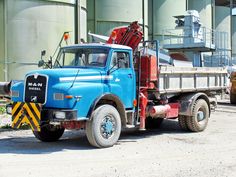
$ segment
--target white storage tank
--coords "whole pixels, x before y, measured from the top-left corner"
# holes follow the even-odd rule
[[[174,29],[176,25],[175,23],[175,19],[173,16],[181,15],[185,13],[186,9],[186,0],[180,0],[176,1],[172,0],[149,0],[148,6],[149,14],[149,38],[152,39],[157,39],[161,41],[164,30],[169,29]]]
[[[97,34],[109,36],[113,28],[120,26],[124,26],[128,25],[132,22],[134,21],[138,21],[141,25],[145,24],[145,30],[144,35],[145,33],[145,37],[147,40],[148,32],[148,1],[146,0],[131,0],[133,1],[122,0],[116,1],[118,0],[88,0],[88,6],[87,4],[88,10],[88,31],[92,32]]]
[[[73,1],[69,0],[50,0],[46,1],[38,0],[0,0],[0,8],[4,9],[0,13],[0,24],[2,21],[4,26],[0,25],[0,36],[3,36],[4,42],[2,47],[0,42],[0,51],[5,51],[2,57],[0,53],[0,61],[3,61],[0,67],[4,69],[2,72],[0,80],[24,79],[25,73],[34,69],[38,69],[37,64],[40,58],[40,52],[45,49],[47,52],[45,59],[48,59],[50,55],[52,55],[56,48],[62,36],[65,31],[70,31],[71,34],[70,43],[74,44],[75,28],[75,24],[78,24],[78,38],[82,38],[86,40],[87,38],[86,32],[87,20],[86,0]],[[78,22],[75,22],[75,12],[76,2],[78,2]],[[3,32],[1,30],[3,26]]]
[[[216,31],[223,32],[225,33],[223,34],[221,34],[218,38],[218,39],[221,43],[222,48],[225,48],[229,50],[231,49],[231,24],[231,17],[230,8],[225,6],[216,6],[215,9],[215,27]]]
[[[213,7],[212,0],[188,0],[187,3],[187,9],[190,10],[197,10],[199,12],[200,18],[202,25],[208,29],[213,29]]]

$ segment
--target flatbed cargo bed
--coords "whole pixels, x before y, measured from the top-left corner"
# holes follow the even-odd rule
[[[209,91],[222,91],[226,89],[227,85],[227,71],[225,68],[215,67],[186,67],[164,66],[160,66],[160,70],[158,83],[159,91],[160,94],[169,93],[197,92],[202,91],[204,92]]]

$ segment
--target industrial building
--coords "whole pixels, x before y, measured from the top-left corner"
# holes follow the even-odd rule
[[[14,79],[23,79],[26,72],[38,68],[37,64],[40,58],[40,54],[43,49],[47,51],[45,58],[46,59],[53,55],[64,32],[66,31],[70,32],[69,43],[79,43],[82,39],[89,42],[88,32],[103,35],[108,35],[114,27],[118,26],[127,25],[133,21],[137,21],[143,26],[145,39],[157,39],[162,41],[164,33],[166,29],[174,29],[176,25],[173,16],[182,15],[188,10],[196,10],[199,12],[202,25],[208,29],[224,32],[217,38],[219,44],[216,54],[225,57],[227,54],[228,60],[223,65],[231,64],[232,58],[236,56],[236,44],[233,39],[236,38],[236,18],[231,14],[236,1],[232,0],[134,0],[130,1],[122,0],[0,0],[0,81],[8,81]],[[217,57],[208,59],[212,62]],[[217,62],[222,62],[220,58]],[[211,53],[208,56],[215,55]]]

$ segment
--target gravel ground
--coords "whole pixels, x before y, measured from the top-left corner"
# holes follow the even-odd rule
[[[103,149],[97,149],[90,146],[83,131],[66,131],[61,140],[57,142],[49,143],[42,143],[35,139],[30,130],[18,131],[0,131],[0,177],[38,177],[43,176],[52,177],[56,176],[71,177],[104,177],[108,176],[123,177],[127,176],[132,177],[190,177],[194,176],[209,177],[231,177],[236,176],[236,111],[235,106],[230,105],[228,101],[226,100],[220,102],[216,111],[212,115],[207,128],[204,132],[198,133],[188,133],[181,131],[176,120],[166,120],[160,129],[142,132],[132,131],[123,133],[118,143],[114,147]]]
[[[2,114],[4,115],[0,115],[0,127],[8,125],[12,124],[11,123],[11,116],[10,116],[6,114]]]

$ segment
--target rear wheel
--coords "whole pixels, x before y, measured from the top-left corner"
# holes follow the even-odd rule
[[[90,144],[96,147],[102,148],[105,147],[110,147],[114,145],[118,140],[120,136],[121,130],[121,121],[120,116],[116,108],[110,105],[104,105],[100,106],[93,112],[91,120],[86,122],[86,135],[88,140]]]
[[[209,109],[208,105],[206,101],[202,99],[200,99],[196,101],[193,107],[192,114],[192,116],[187,117],[187,125],[190,130],[194,132],[198,132],[203,131],[206,127],[208,123],[209,115]]]
[[[236,94],[235,94],[230,91],[230,103],[232,104],[236,104]]]
[[[187,118],[189,117],[180,115],[178,118],[178,122],[181,129],[185,131],[188,131],[189,129],[187,123]]]
[[[147,117],[145,121],[145,127],[148,129],[155,129],[160,127],[164,119],[162,118],[157,118]]]
[[[50,142],[57,141],[63,134],[65,129],[60,127],[58,127],[51,125],[47,124],[49,125],[44,125],[41,127],[41,131],[33,131],[34,136],[41,141],[46,142]]]

